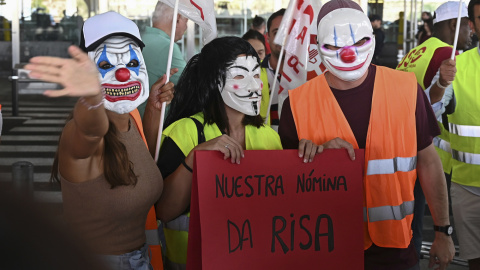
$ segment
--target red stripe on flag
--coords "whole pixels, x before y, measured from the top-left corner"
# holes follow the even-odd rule
[[[204,20],[204,16],[202,8],[192,0],[189,1],[193,4],[191,5],[193,5],[200,11],[202,20]]]

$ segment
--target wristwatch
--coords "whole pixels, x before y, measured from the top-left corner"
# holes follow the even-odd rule
[[[443,226],[435,226],[434,224],[434,231],[437,231],[445,233],[447,236],[451,236],[453,232],[453,227],[451,225]]]

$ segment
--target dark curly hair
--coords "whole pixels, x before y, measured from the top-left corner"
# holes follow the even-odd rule
[[[204,115],[204,124],[216,124],[220,130],[229,134],[229,129],[228,120],[219,86],[225,85],[227,68],[234,62],[239,55],[254,56],[259,63],[258,55],[251,45],[246,41],[238,37],[224,37],[215,39],[203,47],[200,53],[191,58],[180,77],[177,85],[175,88],[175,97],[172,101],[169,113],[167,117],[165,127],[182,118],[189,117],[202,111]],[[263,120],[260,115],[254,116],[245,115],[243,122],[244,125],[252,125],[259,127],[263,125]]]

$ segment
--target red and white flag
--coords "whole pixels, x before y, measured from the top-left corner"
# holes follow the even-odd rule
[[[291,0],[280,25],[274,41],[277,44],[282,44],[286,36],[287,36],[284,48],[285,52],[285,56],[278,94],[278,110],[279,116],[282,109],[283,102],[288,96],[288,91],[297,87],[305,83],[307,79],[307,68],[310,58],[309,46],[311,42],[311,33],[310,29],[315,17],[315,12],[310,0]],[[311,51],[313,56],[315,51]]]
[[[214,8],[214,0],[158,0],[167,4],[171,7],[174,8],[176,1],[179,1],[178,8],[178,12],[183,16],[193,21],[201,27],[203,31],[203,43],[206,44],[212,40],[217,37],[217,30],[215,13]]]
[[[318,14],[322,6],[321,1],[314,1],[312,3],[312,8],[313,6],[315,16],[313,22],[310,27],[310,43],[308,51],[309,51],[309,61],[307,65],[307,81],[312,79],[321,74],[322,74],[325,69],[326,68],[322,65],[317,44],[317,20]]]

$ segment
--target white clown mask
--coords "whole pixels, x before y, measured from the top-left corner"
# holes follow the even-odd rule
[[[375,41],[371,24],[367,16],[362,12],[358,10],[350,8],[340,8],[330,12],[321,19],[318,25],[318,34],[317,39],[319,46],[321,59],[326,68],[334,75],[344,81],[354,81],[362,77],[367,70],[371,62],[373,56],[375,45]]]
[[[140,47],[130,38],[119,36],[114,36],[106,40],[93,51],[88,52],[89,57],[93,60],[96,65],[99,72],[100,81],[105,91],[104,105],[106,109],[121,114],[128,113],[132,111],[148,99],[149,89],[148,77],[146,67]]]
[[[259,115],[262,93],[263,84],[260,78],[260,67],[255,57],[251,56],[240,56],[234,61],[232,65],[227,68],[226,80],[224,88],[220,86],[222,98],[226,105],[246,115],[254,116]]]

